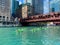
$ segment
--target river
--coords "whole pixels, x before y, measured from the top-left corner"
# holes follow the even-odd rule
[[[0,45],[60,45],[60,26],[49,26],[41,27],[42,26],[35,27],[37,26],[33,27],[29,26],[30,27],[0,27]]]

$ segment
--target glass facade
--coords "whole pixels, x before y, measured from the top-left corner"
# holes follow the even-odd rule
[[[16,13],[15,12],[19,5],[19,1],[16,0],[12,0],[12,13]]]
[[[43,14],[43,2],[45,1],[41,0],[32,0],[33,10],[34,8],[34,14]]]
[[[60,0],[53,0],[50,2],[50,7],[52,13],[53,9],[55,12],[60,12]]]
[[[44,0],[44,14],[46,14],[50,12],[50,1],[48,0]]]

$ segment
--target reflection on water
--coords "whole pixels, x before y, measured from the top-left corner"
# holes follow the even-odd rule
[[[60,45],[60,26],[49,26],[47,27],[19,27],[5,28],[0,28],[0,45]]]

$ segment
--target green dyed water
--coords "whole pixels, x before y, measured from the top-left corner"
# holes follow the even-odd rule
[[[0,45],[60,45],[60,26],[50,26],[46,27],[1,27],[0,30]]]

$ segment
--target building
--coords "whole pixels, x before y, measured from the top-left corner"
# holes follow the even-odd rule
[[[15,15],[16,10],[19,6],[19,1],[15,0],[12,0],[11,7],[11,12],[14,17]]]
[[[32,0],[24,0],[24,4],[29,3],[30,3],[31,6],[32,4]]]
[[[0,0],[0,22],[3,21],[10,21],[11,13],[11,0]]]
[[[50,2],[53,0],[24,0],[24,3],[29,3],[33,6],[33,10],[34,14],[46,14],[50,12],[51,11],[50,6]]]
[[[44,14],[48,14],[50,11],[50,0],[44,0]]]
[[[27,4],[21,4],[19,8],[19,10],[18,8],[16,13],[17,17],[22,18],[27,18],[29,16],[33,15],[32,10],[32,5],[31,7],[30,3],[25,3]]]
[[[42,0],[32,0],[32,5],[34,10],[34,14],[43,14],[43,8],[44,4],[43,6],[44,1]]]
[[[60,0],[55,0],[57,1],[53,0],[50,2],[50,8],[51,10],[49,11],[54,12],[60,12]]]
[[[43,2],[45,1],[41,0],[25,0],[24,3],[30,3],[31,6],[32,4],[34,16],[36,14],[43,14],[43,5],[44,7]]]

